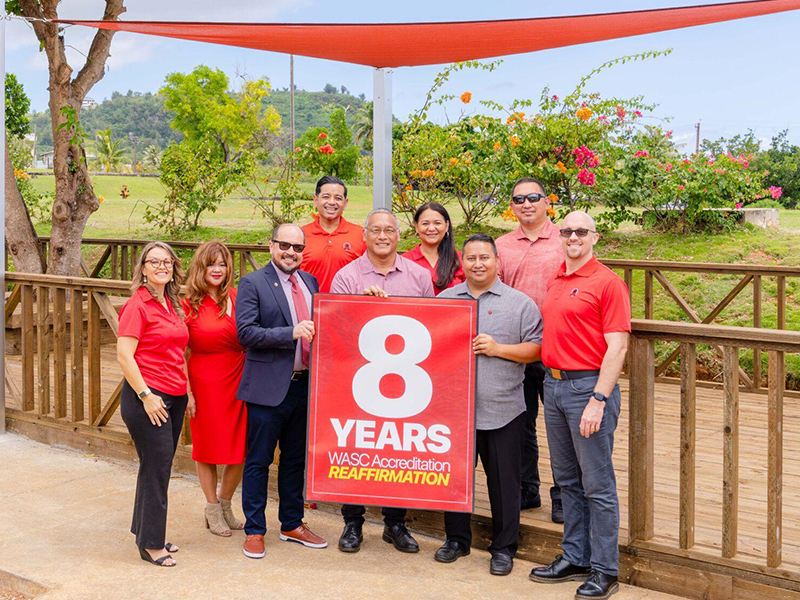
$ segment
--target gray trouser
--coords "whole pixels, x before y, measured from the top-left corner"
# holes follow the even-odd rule
[[[600,428],[587,439],[580,435],[580,420],[596,383],[597,376],[572,380],[555,380],[548,371],[544,382],[545,400],[544,410],[551,465],[555,481],[561,487],[564,516],[563,553],[566,560],[577,566],[589,567],[608,575],[617,575],[619,566],[618,543],[619,521],[619,506],[612,457],[614,438],[620,411],[620,390],[616,385],[606,404]]]

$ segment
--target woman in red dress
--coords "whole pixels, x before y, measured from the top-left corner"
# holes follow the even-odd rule
[[[441,204],[434,202],[428,202],[418,207],[413,218],[417,234],[420,239],[420,244],[402,256],[427,269],[431,274],[436,295],[448,288],[465,281],[465,277],[461,265],[461,254],[456,250],[452,225],[448,212]]]
[[[194,256],[189,268],[184,310],[189,334],[187,370],[190,386],[188,410],[193,441],[193,457],[202,489],[207,501],[205,509],[205,523],[212,533],[227,537],[232,535],[231,530],[243,529],[243,524],[232,514],[231,499],[242,478],[245,455],[246,423],[246,406],[236,398],[245,360],[244,349],[238,341],[235,320],[236,291],[233,287],[233,258],[225,245],[217,241],[202,243]],[[217,465],[224,465],[218,492]]]

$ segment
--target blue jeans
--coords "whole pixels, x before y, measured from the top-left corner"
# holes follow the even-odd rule
[[[565,523],[562,544],[564,558],[572,564],[591,568],[608,575],[618,575],[619,563],[618,547],[619,507],[612,457],[615,432],[620,412],[620,390],[616,384],[607,402],[599,430],[586,439],[580,433],[581,418],[598,378],[590,377],[573,380],[555,380],[548,371],[544,382],[545,396],[544,410],[551,464],[555,481],[561,488]]]

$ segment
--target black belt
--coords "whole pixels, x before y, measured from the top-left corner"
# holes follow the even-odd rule
[[[553,378],[560,380],[571,380],[597,376],[600,374],[600,370],[580,370],[567,371],[551,368],[546,368]]]
[[[298,381],[309,376],[309,371],[307,370],[302,370],[300,371],[293,371],[291,378],[291,381]]]

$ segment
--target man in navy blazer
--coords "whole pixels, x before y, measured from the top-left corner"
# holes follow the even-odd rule
[[[247,403],[247,448],[242,487],[246,540],[242,552],[251,559],[264,557],[265,513],[268,490],[268,477],[276,446],[280,442],[281,452],[278,473],[280,540],[296,542],[310,548],[325,548],[328,542],[315,534],[303,523],[304,509],[303,497],[306,441],[309,347],[314,335],[314,325],[310,318],[313,294],[318,291],[318,282],[312,275],[300,270],[306,240],[302,229],[292,224],[281,224],[273,230],[270,243],[271,261],[264,267],[243,277],[239,283],[236,311],[237,334],[246,351],[245,365],[237,397]]]

